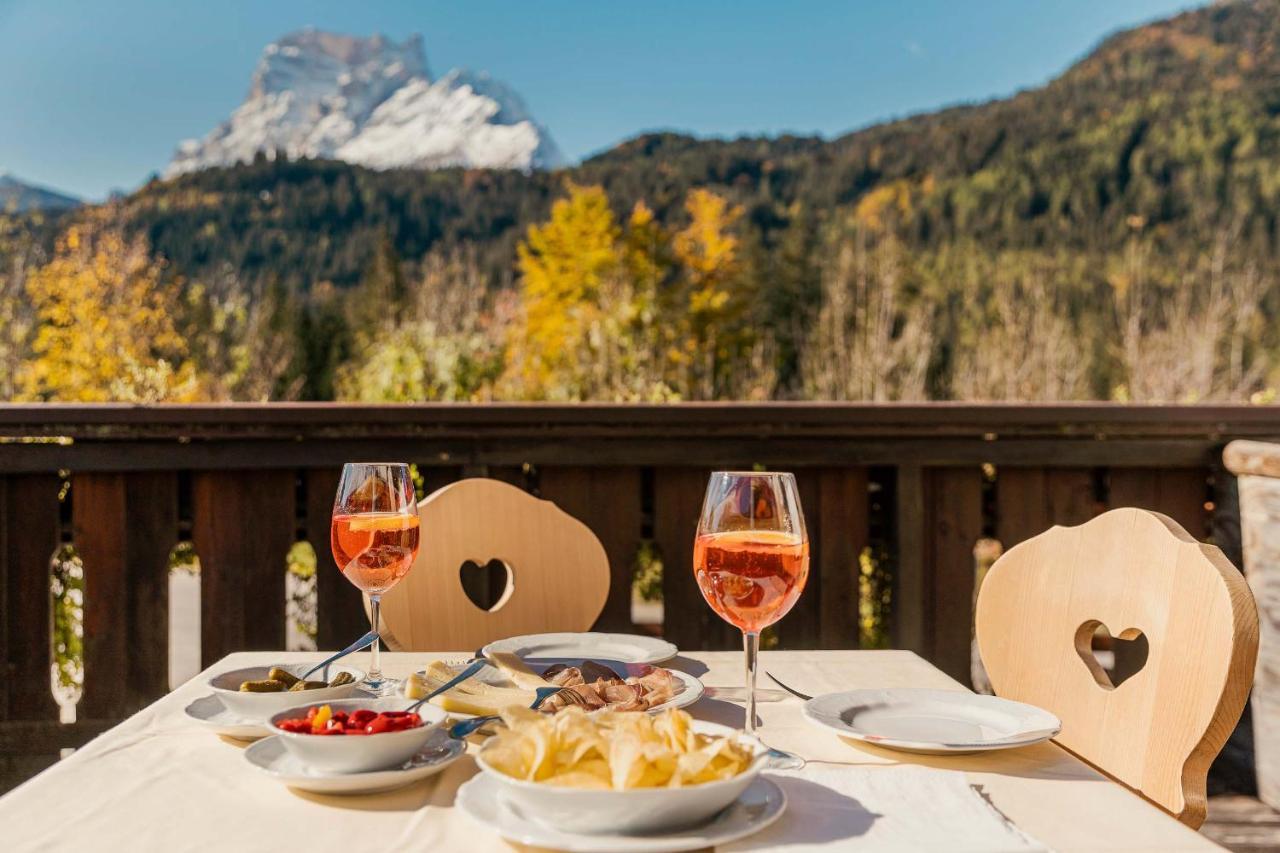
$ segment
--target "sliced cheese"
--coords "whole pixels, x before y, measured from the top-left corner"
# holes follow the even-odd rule
[[[536,697],[534,691],[488,684],[472,678],[434,698],[430,701],[448,712],[486,715],[495,714],[513,705],[529,706]],[[414,699],[421,698],[442,686],[455,676],[455,671],[441,661],[430,663],[423,674],[414,673],[410,678],[405,690],[406,696]]]

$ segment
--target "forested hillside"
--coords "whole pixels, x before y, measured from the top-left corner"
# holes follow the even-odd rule
[[[1280,353],[1274,325],[1280,177],[1280,1],[1223,3],[1111,36],[1051,84],[1001,100],[908,118],[829,140],[791,137],[702,140],[671,134],[640,136],[571,169],[527,174],[508,171],[371,171],[339,163],[269,160],[153,182],[118,203],[47,222],[10,221],[0,240],[7,258],[0,287],[12,315],[0,391],[41,399],[83,396],[417,399],[521,398],[694,399],[710,397],[876,399],[1268,399]],[[86,367],[50,362],[67,301],[58,291],[81,276],[125,282],[144,276],[181,345],[132,354],[140,380],[104,390]],[[101,287],[101,306],[136,304],[120,284]]]

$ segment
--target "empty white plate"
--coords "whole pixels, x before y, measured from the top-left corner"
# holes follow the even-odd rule
[[[1021,747],[1050,739],[1060,731],[1061,723],[1055,715],[1032,705],[969,692],[916,688],[858,690],[822,695],[807,701],[803,709],[805,717],[814,724],[843,736],[890,748],[921,753],[961,753]]]
[[[494,652],[508,652],[529,660],[538,660],[549,663],[570,659],[656,664],[674,657],[679,651],[674,644],[657,638],[640,635],[592,632],[566,632],[516,636],[493,642],[483,647],[482,654],[487,656]]]
[[[254,740],[265,737],[271,734],[263,721],[253,719],[228,709],[217,695],[209,694],[190,703],[184,710],[187,717],[195,723],[220,735],[242,740]]]
[[[437,732],[424,746],[422,750],[402,766],[377,771],[343,774],[316,770],[308,767],[287,751],[276,734],[265,738],[245,749],[243,753],[245,760],[260,772],[288,786],[309,792],[325,794],[361,794],[378,793],[396,789],[440,772],[462,756],[467,749],[464,742],[448,738],[443,732]]]
[[[763,776],[757,777],[735,802],[706,824],[665,833],[656,832],[639,835],[571,833],[546,826],[523,814],[502,796],[501,788],[489,775],[480,774],[467,781],[458,791],[455,802],[465,815],[510,841],[576,853],[673,853],[714,847],[758,832],[773,823],[784,812],[787,797],[776,784]]]

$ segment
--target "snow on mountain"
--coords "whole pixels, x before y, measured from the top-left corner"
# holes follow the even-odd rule
[[[6,172],[0,172],[0,213],[21,213],[33,210],[63,210],[79,206],[82,202],[74,197],[40,186],[24,182]]]
[[[338,159],[378,169],[405,167],[434,168],[453,166],[521,169],[554,168],[564,160],[545,128],[535,122],[517,93],[485,74],[458,69],[435,81],[431,79],[420,35],[397,44],[380,35],[362,38],[308,29],[288,35],[267,46],[254,72],[249,96],[228,118],[203,139],[182,142],[165,175],[252,160],[258,152],[299,157]]]

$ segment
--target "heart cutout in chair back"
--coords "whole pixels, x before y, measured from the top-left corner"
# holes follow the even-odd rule
[[[1098,685],[1107,690],[1113,690],[1138,673],[1146,664],[1149,653],[1149,643],[1144,633],[1133,626],[1122,630],[1118,636],[1113,636],[1106,625],[1097,620],[1091,620],[1082,624],[1076,632],[1075,645],[1078,654]]]
[[[491,559],[482,566],[474,560],[465,560],[459,570],[460,581],[464,592],[470,601],[480,609],[486,611],[495,611],[504,604],[514,586],[513,574],[510,568],[503,560]]]

